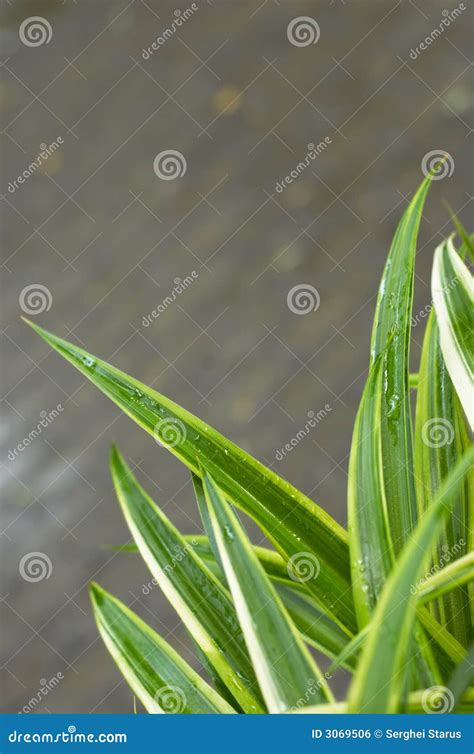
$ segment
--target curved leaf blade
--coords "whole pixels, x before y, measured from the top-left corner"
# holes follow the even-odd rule
[[[432,293],[439,333],[441,348],[446,366],[469,422],[471,429],[474,430],[474,406],[473,395],[474,373],[474,323],[473,314],[474,292],[474,280],[466,266],[460,258],[455,249],[451,238],[438,246],[435,252],[432,275]]]
[[[394,561],[394,556],[390,533],[383,472],[381,427],[382,421],[381,408],[383,356],[379,356],[373,364],[366,383],[354,426],[349,465],[348,484],[348,525],[350,537],[350,550],[353,594],[359,628],[363,628],[370,620],[378,599]]]
[[[256,675],[269,712],[280,713],[299,705],[316,677],[318,681],[314,691],[315,698],[321,701],[331,701],[332,697],[323,677],[304,644],[275,590],[260,564],[245,533],[236,516],[223,498],[209,474],[204,472],[203,482],[210,518],[222,563]]]
[[[462,456],[470,444],[460,404],[441,352],[438,325],[432,311],[427,323],[422,350],[416,408],[415,441],[415,474],[420,517],[430,507],[438,489],[458,458]],[[470,497],[469,475],[460,491],[458,500],[444,526],[440,537],[433,552],[433,568],[440,569],[455,558],[461,557],[467,552],[469,536],[469,509],[472,517],[472,509],[474,502]],[[472,627],[467,587],[461,585],[444,594],[443,598],[430,605],[432,612],[465,647],[472,633]]]
[[[429,175],[418,189],[398,225],[386,263],[379,290],[371,344],[371,365],[380,355],[384,356],[381,426],[382,458],[386,499],[393,546],[397,555],[411,533],[417,517],[415,489],[413,475],[413,450],[411,414],[408,375],[409,368],[410,324],[413,296],[413,281],[417,239],[425,198],[431,182]]]
[[[114,448],[111,455],[111,471],[118,499],[128,526],[144,560],[163,592],[176,611],[210,664],[242,708],[249,713],[263,712],[259,690],[246,649],[235,610],[228,593],[200,560],[186,541],[141,487],[118,451]]]
[[[97,626],[106,646],[128,684],[149,713],[212,714],[218,713],[226,714],[235,713],[234,709],[211,688],[188,664],[184,662],[174,649],[135,614],[120,601],[93,582],[90,587],[90,594]]]
[[[467,472],[474,462],[474,448],[471,448],[459,462],[444,482],[431,506],[420,521],[400,556],[385,586],[372,620],[372,630],[364,646],[363,652],[349,692],[349,711],[356,713],[390,713],[399,711],[406,676],[406,668],[403,663],[413,632],[416,614],[416,595],[412,591],[413,583],[420,579],[431,548],[438,535],[446,516],[451,509]]]
[[[458,588],[474,581],[474,552],[471,552],[447,565],[427,579],[421,586],[419,590],[419,600],[423,605],[433,600],[445,595]]]
[[[350,585],[350,573],[347,532],[326,512],[302,493],[201,420],[162,395],[80,348],[44,330],[34,323],[27,321],[30,326],[53,348],[88,378],[138,424],[156,438],[194,473],[199,475],[199,460],[205,465],[227,498],[253,518],[279,551],[287,558],[304,551],[314,554],[321,564],[320,577],[308,585],[321,605],[332,610],[332,616],[350,636],[356,629],[356,625]]]

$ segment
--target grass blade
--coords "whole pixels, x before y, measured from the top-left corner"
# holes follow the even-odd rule
[[[408,378],[408,363],[410,339],[410,324],[413,295],[413,281],[417,239],[423,206],[432,177],[427,177],[413,197],[396,230],[380,285],[371,344],[371,365],[382,353],[384,358],[383,377],[381,434],[383,472],[385,480],[385,492],[393,546],[396,554],[400,551],[411,532],[417,516],[413,468],[412,430]]]
[[[427,707],[426,700],[433,689],[424,689],[410,693],[406,704],[403,709],[403,713],[422,714],[427,712]],[[344,702],[332,704],[325,704],[303,707],[294,712],[298,714],[347,714],[348,710],[348,705]],[[456,704],[454,709],[455,713],[474,714],[474,689],[467,689]]]
[[[436,248],[432,274],[432,293],[439,333],[441,348],[446,366],[469,422],[471,429],[474,430],[474,403],[473,399],[474,365],[474,330],[473,325],[474,281],[469,271],[457,253],[451,238]]]
[[[382,375],[383,357],[382,354],[373,364],[366,383],[355,423],[351,448],[348,479],[348,515],[353,595],[360,630],[370,621],[374,608],[394,561],[393,549],[390,535],[383,474],[381,431],[382,418],[381,411]]]
[[[194,553],[191,547],[141,487],[117,450],[113,449],[111,457],[111,471],[117,495],[128,526],[143,558],[166,597],[175,609],[193,638],[215,671],[244,710],[251,713],[263,712],[258,687],[241,632],[234,607],[228,593]]]
[[[280,713],[300,704],[302,698],[314,682],[314,678],[319,679],[313,693],[318,701],[331,701],[332,697],[324,679],[304,644],[275,590],[260,564],[244,531],[237,518],[209,475],[204,473],[203,483],[211,521],[220,556],[252,662],[269,712]]]
[[[422,585],[419,590],[419,597],[420,603],[424,604],[447,594],[459,587],[474,581],[474,552],[470,552],[464,556],[445,566],[439,571],[427,579]]]
[[[404,659],[412,637],[416,614],[417,599],[411,588],[421,577],[431,549],[442,527],[446,516],[452,508],[467,473],[474,460],[474,448],[471,448],[458,463],[444,482],[431,506],[426,512],[400,556],[385,586],[372,620],[372,629],[363,649],[362,655],[349,692],[349,711],[355,713],[390,713],[398,711],[402,700],[402,691],[405,686],[406,670]]]
[[[198,459],[204,464],[218,484],[226,497],[253,518],[280,552],[288,558],[308,551],[320,562],[320,577],[307,584],[322,606],[332,610],[332,617],[350,634],[357,629],[350,585],[350,571],[347,532],[328,514],[306,496],[202,421],[160,394],[83,350],[47,332],[34,323],[27,323],[52,347],[85,375],[139,425],[157,438],[193,472],[199,475]]]
[[[431,312],[425,333],[422,352],[416,408],[415,443],[415,471],[419,511],[420,517],[430,507],[439,488],[458,458],[462,456],[470,444],[461,408],[441,351],[438,326],[433,312]],[[469,477],[461,488],[451,516],[447,519],[433,553],[433,567],[438,570],[455,558],[461,557],[467,551],[469,535],[468,515],[473,503],[469,504]],[[469,638],[472,634],[472,628],[467,587],[460,585],[444,594],[442,599],[432,603],[430,607],[434,614],[463,645],[467,646]]]
[[[227,714],[236,711],[226,702],[187,664],[181,658],[173,648],[121,602],[96,584],[92,583],[90,587],[90,594],[97,626],[106,646],[128,684],[149,713],[213,714],[218,713]]]

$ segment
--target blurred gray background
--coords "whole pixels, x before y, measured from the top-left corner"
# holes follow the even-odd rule
[[[434,183],[422,225],[417,264],[415,313],[430,303],[429,280],[433,249],[450,227],[445,199],[466,223],[473,194],[470,179],[470,4],[422,54],[409,54],[460,4],[431,1],[199,0],[196,11],[146,60],[142,53],[191,3],[126,0],[7,1],[2,3],[1,101],[2,105],[2,435],[1,616],[2,654],[1,687],[5,711],[17,712],[59,673],[62,681],[33,709],[43,712],[132,712],[132,696],[96,634],[86,587],[92,577],[131,605],[191,661],[187,636],[157,588],[146,597],[141,590],[151,577],[138,557],[106,549],[130,538],[113,495],[107,467],[109,446],[115,440],[149,490],[183,532],[201,530],[186,470],[55,354],[19,320],[26,307],[36,322],[74,341],[183,404],[293,482],[344,523],[346,475],[351,430],[364,379],[377,286],[396,222],[422,177],[422,158],[433,150],[449,152],[452,175]],[[153,171],[155,156],[166,150],[180,151],[188,166],[183,176],[165,181]],[[287,304],[288,291],[300,284],[317,289],[321,306],[306,315],[292,313]],[[298,16],[308,16],[318,23],[320,39],[304,47],[290,43],[286,28]],[[32,583],[21,577],[21,559],[36,551],[51,561],[50,577]],[[31,45],[19,39],[22,22],[33,15],[46,19],[44,43]],[[326,417],[281,461],[277,452],[326,404]],[[147,328],[142,321],[194,270],[195,281]],[[282,192],[275,187],[324,138],[328,147]],[[60,145],[21,185],[11,183],[53,142]],[[21,453],[12,451],[54,408],[58,414]],[[413,358],[416,365],[423,324],[414,330]]]

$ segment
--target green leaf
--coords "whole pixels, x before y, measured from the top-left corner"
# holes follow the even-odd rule
[[[92,583],[90,587],[90,594],[97,625],[106,646],[128,684],[149,713],[211,714],[216,713],[228,714],[235,712],[188,664],[184,662],[173,648],[121,602],[96,584]]]
[[[470,552],[464,556],[445,566],[440,570],[427,578],[419,588],[419,601],[424,604],[449,593],[461,586],[468,584],[474,580],[474,552]]]
[[[306,642],[317,649],[325,655],[331,658],[338,657],[349,641],[346,633],[333,621],[306,595],[302,591],[273,579],[278,594],[294,624]],[[348,669],[354,669],[355,657],[349,652],[344,659],[344,667]]]
[[[321,673],[308,651],[275,590],[260,564],[246,535],[236,516],[224,499],[209,474],[204,473],[203,483],[211,521],[221,560],[260,687],[269,711],[275,713],[280,713],[299,705],[306,694],[312,694],[318,701],[332,701],[331,694]]]
[[[406,678],[406,669],[404,661],[412,637],[416,614],[417,598],[411,587],[419,581],[428,560],[430,551],[441,529],[446,516],[452,508],[468,471],[474,460],[474,448],[471,448],[458,463],[444,482],[432,504],[420,521],[402,552],[386,583],[372,620],[370,635],[364,645],[362,655],[349,692],[349,711],[353,713],[390,713],[399,711]]]
[[[474,260],[474,234],[469,234],[460,221],[456,214],[450,209],[451,218],[454,225],[457,233],[462,243],[463,251],[461,255],[463,259],[465,255],[469,255],[472,260]]]
[[[413,295],[413,281],[417,239],[423,206],[431,180],[430,175],[423,182],[407,208],[398,226],[392,243],[379,289],[371,346],[371,365],[382,354],[384,359],[382,388],[381,431],[382,458],[385,492],[393,546],[397,555],[413,528],[417,516],[413,469],[412,429],[408,377],[408,363],[410,340],[410,324]]]
[[[349,635],[357,629],[350,586],[350,573],[347,532],[327,513],[302,493],[195,416],[160,394],[83,350],[47,332],[34,323],[27,323],[53,348],[74,365],[136,422],[157,439],[195,473],[199,475],[198,459],[206,466],[227,498],[253,518],[276,547],[287,558],[308,552],[319,560],[320,576],[307,584],[322,606],[332,611],[332,616]]]
[[[318,606],[307,589],[303,580],[290,578],[287,566],[279,554],[267,548],[253,545],[253,549],[260,563],[269,577],[275,585],[276,589],[297,629],[301,632],[305,641],[316,648],[324,654],[332,658],[337,657],[349,641],[347,634],[329,616],[325,611]],[[217,578],[226,584],[224,575],[220,566],[216,561],[215,555],[207,537],[200,535],[184,535],[184,539],[193,545],[193,550]],[[134,544],[113,549],[129,552],[137,552],[139,548]],[[349,652],[347,661],[343,663],[344,667],[352,668],[354,664]]]
[[[390,535],[383,472],[381,432],[382,419],[381,412],[382,377],[383,356],[379,356],[375,361],[370,371],[364,390],[354,427],[350,456],[348,480],[348,515],[353,595],[360,630],[371,620],[371,615],[394,561],[393,548]]]
[[[128,526],[143,558],[163,592],[176,611],[210,664],[242,708],[247,712],[254,713],[263,711],[256,679],[247,653],[233,604],[228,593],[193,551],[193,547],[186,541],[141,487],[118,451],[114,448],[111,455],[111,471],[117,495]]]
[[[474,371],[474,330],[473,325],[474,281],[469,271],[457,253],[452,242],[452,237],[437,247],[434,258],[431,286],[442,352],[446,366],[467,417],[472,430],[474,430],[474,408],[473,393]]]
[[[419,714],[426,713],[428,708],[427,702],[432,698],[435,705],[446,703],[443,699],[447,699],[448,705],[450,704],[449,688],[445,687],[435,687],[416,691],[411,693],[403,710],[404,713]],[[347,714],[348,710],[348,705],[344,702],[332,704],[325,704],[303,707],[295,711],[295,713],[304,714]],[[463,695],[454,709],[457,713],[474,714],[474,689],[468,689]],[[430,711],[441,711],[436,707]],[[444,697],[440,696],[444,691]]]
[[[427,323],[423,345],[420,368],[420,377],[417,394],[415,436],[415,471],[418,503],[420,517],[429,508],[443,480],[470,445],[459,401],[447,370],[440,346],[438,326],[432,311]],[[472,510],[473,501],[469,504],[469,474],[462,487],[451,516],[447,519],[433,553],[433,570],[438,570],[454,559],[463,556],[467,551],[469,535],[469,506]],[[458,588],[451,590],[430,607],[433,613],[465,647],[472,633],[472,628],[467,587],[461,584]]]

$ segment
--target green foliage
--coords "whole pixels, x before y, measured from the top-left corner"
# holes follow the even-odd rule
[[[117,496],[135,544],[122,549],[140,553],[166,598],[170,601],[194,642],[207,682],[179,657],[176,651],[121,602],[93,584],[91,597],[98,628],[109,651],[135,695],[150,713],[395,712],[474,711],[474,693],[467,670],[472,659],[473,619],[468,602],[474,575],[472,539],[474,446],[470,443],[465,421],[473,422],[473,280],[463,258],[472,253],[472,238],[454,217],[462,245],[458,253],[450,237],[435,250],[432,283],[434,309],[427,323],[419,373],[409,373],[409,360],[415,257],[420,219],[431,177],[425,179],[397,227],[380,286],[373,330],[369,371],[355,423],[350,456],[348,490],[348,532],[313,501],[198,418],[160,394],[90,354],[29,322],[45,341],[81,371],[139,425],[156,438],[190,469],[204,533],[183,536],[141,487],[117,449],[112,450],[111,471]],[[276,549],[252,546],[235,510],[240,509],[255,521]],[[353,676],[346,701],[335,702],[328,681],[341,666]],[[327,672],[322,674],[308,645],[333,660]],[[412,425],[410,391],[416,399],[416,422]]]

